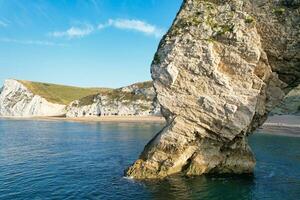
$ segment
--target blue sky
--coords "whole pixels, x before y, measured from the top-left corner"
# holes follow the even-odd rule
[[[145,80],[150,80],[150,65],[160,39],[170,26],[183,0],[25,0],[0,0],[0,84],[2,85],[4,79],[10,78],[83,86],[95,86],[118,87]]]

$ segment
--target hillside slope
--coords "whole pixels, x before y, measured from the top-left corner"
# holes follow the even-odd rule
[[[112,89],[104,88],[86,88],[70,86],[46,83],[36,82],[21,80],[16,80],[22,84],[29,90],[34,94],[38,95],[44,98],[49,102],[58,104],[67,105],[73,101],[84,97],[90,95],[96,94],[100,92],[106,91],[110,91]]]

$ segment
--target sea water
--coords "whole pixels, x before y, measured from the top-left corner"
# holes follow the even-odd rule
[[[221,176],[211,175],[193,177],[173,176],[161,181],[135,181],[123,177],[123,172],[136,159],[146,143],[164,126],[160,123],[81,123],[46,121],[10,120],[0,120],[0,200],[10,200],[39,199],[43,200],[52,199],[111,199],[115,200],[126,199],[226,199],[231,200],[238,199],[270,199],[274,200],[293,199],[300,199],[300,137],[275,136],[261,133],[253,135],[248,139],[256,156],[257,164],[254,174],[241,176],[225,175]]]

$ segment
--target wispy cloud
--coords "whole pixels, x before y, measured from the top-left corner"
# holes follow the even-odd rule
[[[48,41],[40,40],[20,40],[8,38],[0,38],[0,42],[11,43],[21,44],[26,45],[31,45],[48,46],[67,46],[64,44],[60,43],[56,43]]]
[[[0,20],[0,27],[7,27],[9,25],[3,21]]]
[[[102,28],[112,27],[120,29],[124,29],[136,31],[141,32],[147,35],[153,36],[158,38],[162,36],[165,32],[164,30],[159,28],[154,25],[147,23],[147,22],[135,19],[109,19],[107,23],[98,25],[98,29],[104,29]]]
[[[147,23],[147,22],[135,19],[109,19],[106,23],[98,25],[96,29],[94,26],[90,24],[85,24],[77,26],[73,26],[68,29],[64,31],[55,31],[48,34],[49,36],[59,38],[66,38],[70,39],[81,38],[89,35],[98,30],[100,30],[106,28],[113,27],[119,29],[127,30],[131,30],[143,33],[144,34],[158,38],[162,37],[162,36],[165,32],[164,30],[159,28],[154,25]]]
[[[94,31],[94,27],[91,25],[88,24],[83,26],[77,27],[75,27],[73,26],[65,31],[56,31],[49,34],[50,36],[55,37],[64,37],[70,39],[77,38],[81,38],[90,34]]]

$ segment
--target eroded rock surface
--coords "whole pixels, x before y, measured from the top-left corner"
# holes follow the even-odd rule
[[[271,115],[300,115],[300,85],[297,86],[297,87],[292,90],[285,96],[283,100],[276,108],[272,110]],[[298,123],[299,123],[300,126],[300,120]]]
[[[66,108],[67,112],[66,113],[67,117],[73,117],[96,116],[109,116],[113,115],[124,116],[129,116],[133,115],[138,116],[143,116],[160,115],[160,106],[156,100],[156,97],[152,82],[144,82],[142,83],[138,83],[128,86],[112,90],[108,92],[103,92],[99,94],[88,96],[73,102]]]
[[[167,121],[165,128],[158,133],[147,145],[137,161],[126,172],[127,176],[138,179],[151,178],[162,178],[169,175],[180,172],[187,175],[200,175],[206,173],[251,173],[255,165],[255,159],[247,142],[247,136],[265,121],[269,112],[279,103],[289,89],[297,85],[300,81],[299,50],[299,1],[269,1],[265,0],[243,1],[232,0],[228,1],[218,0],[185,0],[172,26],[161,42],[152,64],[151,71],[158,100],[162,107],[162,113]]]
[[[16,117],[61,116],[73,117],[96,116],[113,116],[111,115],[126,116],[134,115],[137,116],[151,116],[156,115],[160,116],[160,106],[156,100],[156,95],[151,81],[132,84],[132,85],[116,89],[107,89],[99,90],[99,93],[91,95],[85,96],[66,105],[50,102],[50,100],[37,94],[37,93],[33,91],[25,84],[21,81],[9,79],[4,84],[0,91],[0,116],[9,117]],[[57,88],[57,92],[49,91],[50,96],[59,99],[56,95],[60,92],[61,88]]]
[[[54,116],[63,115],[65,112],[65,105],[55,104],[50,102],[38,95],[34,94],[27,88],[23,84],[16,80],[9,79],[5,81],[4,85],[0,93],[0,116],[11,117],[20,117],[43,116]]]

